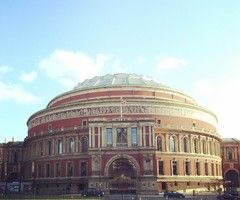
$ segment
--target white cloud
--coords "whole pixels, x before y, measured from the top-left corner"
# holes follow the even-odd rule
[[[5,74],[10,72],[14,69],[8,66],[4,65],[2,66],[0,66],[0,74]]]
[[[64,50],[55,50],[51,55],[40,61],[39,68],[45,72],[47,76],[56,80],[63,85],[67,87],[72,87],[76,85],[80,82],[88,78],[92,78],[93,76],[98,75],[101,69],[109,62],[114,62],[115,58],[111,55],[99,54],[95,58],[91,58],[83,53],[79,52],[72,52]]]
[[[220,134],[224,137],[235,137],[240,139],[239,132],[240,134],[239,122],[239,118],[240,108],[239,104],[240,100],[240,73],[233,76],[220,79],[213,78],[213,80],[203,80],[198,82],[195,86],[195,90],[194,92],[196,97],[201,101],[210,109],[215,112],[218,118],[218,125]]]
[[[8,84],[1,82],[0,83],[0,101],[11,100],[17,103],[26,104],[30,103],[34,103],[39,102],[39,98],[28,92],[23,88],[22,87],[22,86],[14,84]]]
[[[178,58],[171,57],[167,57],[167,58],[160,59],[157,64],[156,67],[157,72],[166,71],[164,70],[178,69],[186,66],[189,63],[186,60]]]
[[[146,58],[142,57],[138,57],[136,61],[137,64],[142,65],[146,63]]]
[[[25,82],[31,82],[37,78],[37,72],[35,71],[31,71],[33,72],[26,73],[22,73],[20,77],[20,81],[21,80]]]

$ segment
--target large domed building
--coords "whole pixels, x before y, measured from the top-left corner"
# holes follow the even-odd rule
[[[78,84],[75,88],[52,99],[46,108],[35,113],[28,119],[28,135],[24,142],[24,174],[25,180],[33,181],[36,188],[40,193],[76,193],[88,187],[96,187],[108,193],[134,193],[138,194],[155,193],[166,190],[209,190],[218,188],[222,179],[220,151],[220,137],[216,129],[217,119],[212,112],[200,106],[190,97],[183,93],[159,83],[150,78],[133,74],[120,74],[97,76]]]

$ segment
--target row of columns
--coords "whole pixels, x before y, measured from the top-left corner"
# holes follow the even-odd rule
[[[116,129],[121,127],[118,126],[120,125],[114,125],[108,126],[103,124],[100,126],[96,124],[96,126],[93,124],[89,129],[89,147],[97,148],[100,147],[107,147],[107,134],[106,129],[108,128],[112,128],[112,138],[113,142],[112,146],[115,147],[117,146],[117,133]],[[134,124],[129,124],[127,125],[128,126],[124,125],[120,128],[127,128],[127,146],[130,147],[132,146],[131,135],[131,128],[136,127],[137,129],[137,145],[140,146],[154,146],[155,144],[153,130],[153,126],[149,125],[137,126]]]

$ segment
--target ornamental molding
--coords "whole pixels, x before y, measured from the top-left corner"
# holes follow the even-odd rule
[[[141,86],[143,87],[137,86],[128,86],[127,88],[123,86],[124,87],[118,86],[114,86],[112,87],[108,87],[107,89],[103,87],[97,88],[87,88],[84,90],[72,90],[68,92],[66,92],[57,96],[50,101],[47,107],[51,107],[54,104],[62,100],[77,96],[79,95],[90,94],[98,92],[106,92],[119,91],[119,92],[126,91],[136,92],[135,91],[143,92],[147,91],[148,92],[154,92],[158,93],[175,95],[187,100],[195,104],[196,104],[196,102],[193,98],[182,92],[178,90],[172,88],[166,87],[147,87]],[[88,97],[84,98],[82,99],[92,99]],[[118,95],[116,95],[116,97],[121,97]],[[129,95],[130,98],[133,95]]]

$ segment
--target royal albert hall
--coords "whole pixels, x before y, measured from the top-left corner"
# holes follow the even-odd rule
[[[148,77],[132,74],[121,73],[112,75],[98,76],[80,83],[71,91],[61,94],[50,101],[46,108],[35,113],[27,120],[28,134],[24,142],[24,176],[26,181],[32,181],[38,193],[77,193],[87,187],[99,188],[106,193],[122,193],[153,194],[166,190],[180,190],[184,192],[192,190],[210,190],[217,189],[221,184],[222,177],[220,151],[220,137],[216,129],[217,119],[212,112],[200,106],[188,95],[161,84]]]

